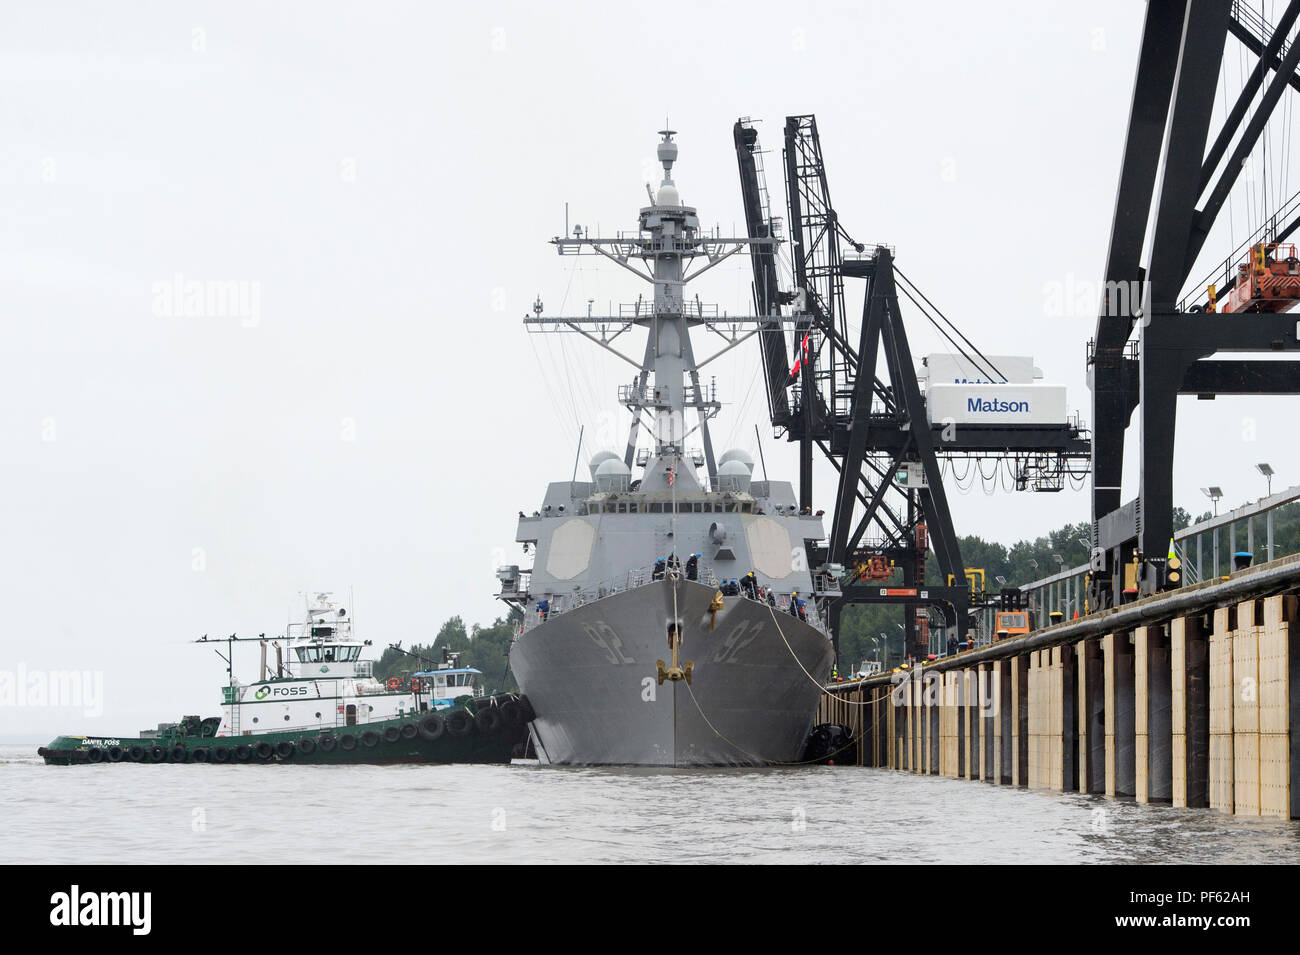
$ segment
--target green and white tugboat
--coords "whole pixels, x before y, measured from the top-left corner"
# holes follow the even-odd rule
[[[484,696],[478,684],[479,670],[459,666],[459,654],[448,654],[445,662],[433,668],[380,682],[372,674],[373,661],[362,658],[370,642],[355,638],[349,613],[324,592],[308,599],[304,620],[287,626],[283,642],[274,641],[276,664],[268,668],[266,637],[203,639],[195,642],[224,644],[228,675],[220,716],[189,716],[134,737],[60,736],[37,752],[48,764],[147,763],[505,763],[522,752],[533,715],[527,700],[514,694]],[[234,644],[257,641],[261,648],[260,680],[246,684],[233,677]]]

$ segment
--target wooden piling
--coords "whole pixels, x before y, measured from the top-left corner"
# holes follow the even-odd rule
[[[1262,605],[1254,600],[1238,603],[1236,624],[1231,636],[1231,653],[1233,676],[1233,812],[1239,815],[1259,815],[1260,785],[1259,708],[1259,639],[1262,620]]]
[[[943,726],[944,678],[942,673],[926,673],[926,737],[930,743],[930,757],[927,764],[927,772],[934,776],[939,776],[943,762],[943,745],[941,745],[941,726]]]
[[[1105,793],[1106,786],[1105,773],[1106,751],[1104,667],[1100,640],[1086,638],[1075,645],[1077,683],[1078,791],[1087,794]]]
[[[996,698],[998,703],[997,731],[999,744],[996,755],[996,782],[1001,785],[1010,785],[1012,781],[1012,757],[1013,737],[1012,730],[1014,711],[1011,700],[1012,676],[1011,660],[999,660],[995,665]]]
[[[944,775],[951,778],[959,778],[962,770],[961,723],[960,692],[959,671],[953,670],[944,673],[944,727],[945,733],[943,741],[944,763]]]
[[[1134,632],[1135,718],[1135,799],[1141,803],[1171,800],[1172,792],[1171,699],[1171,668],[1168,638],[1164,626],[1137,627]]]
[[[1295,727],[1300,714],[1300,627],[1294,626],[1300,601],[1294,595],[1278,595],[1264,599],[1264,621],[1259,640],[1260,815],[1280,818],[1300,818],[1300,736]]]
[[[992,677],[993,664],[984,663],[977,666],[978,675],[981,753],[979,779],[986,781],[992,779],[994,768],[995,726],[996,720],[995,700],[993,696]]]
[[[1105,723],[1106,795],[1135,795],[1134,698],[1133,655],[1128,632],[1106,634],[1102,639],[1105,704]]]
[[[1029,729],[1028,698],[1029,694],[1028,675],[1028,655],[1018,654],[1010,659],[1011,686],[1012,776],[1012,786],[1027,787],[1029,780]]]
[[[1045,771],[1044,766],[1046,755],[1044,740],[1045,735],[1044,720],[1047,709],[1044,701],[1045,679],[1045,651],[1033,651],[1028,656],[1028,733],[1029,737],[1028,752],[1028,789],[1044,788]]]
[[[1170,626],[1171,686],[1171,798],[1174,806],[1204,808],[1209,806],[1209,643],[1199,616],[1174,619]]]
[[[1216,608],[1214,615],[1214,627],[1209,640],[1210,680],[1210,729],[1209,806],[1227,813],[1234,810],[1233,648],[1232,641],[1236,612],[1236,607]]]
[[[975,667],[967,667],[962,670],[964,697],[963,715],[965,727],[964,742],[965,767],[964,778],[973,780],[979,778],[980,756],[980,733],[981,725],[978,689],[978,673]]]

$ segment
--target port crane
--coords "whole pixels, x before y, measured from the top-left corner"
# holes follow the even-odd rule
[[[1169,561],[1172,534],[1174,442],[1179,395],[1300,395],[1300,362],[1217,356],[1300,351],[1300,326],[1286,313],[1300,301],[1300,272],[1293,247],[1285,242],[1300,226],[1300,193],[1290,198],[1201,281],[1188,282],[1211,230],[1284,95],[1300,89],[1300,42],[1286,42],[1300,16],[1300,1],[1288,2],[1274,26],[1245,3],[1228,0],[1149,0],[1146,13],[1103,280],[1104,292],[1087,358],[1093,399],[1091,602],[1095,608],[1112,607],[1182,583]],[[1249,73],[1231,106],[1227,105],[1217,130],[1212,130],[1222,60],[1229,36],[1241,44]],[[1121,504],[1124,448],[1136,415],[1140,452],[1138,497]]]
[[[770,417],[778,436],[799,444],[799,507],[812,507],[814,454],[819,451],[839,472],[832,529],[824,550],[809,559],[828,568],[840,584],[829,597],[832,632],[837,634],[841,608],[852,603],[903,604],[908,654],[921,658],[928,648],[928,607],[939,607],[947,624],[964,640],[973,601],[981,599],[965,569],[942,479],[940,461],[958,458],[1013,461],[1019,490],[1060,490],[1067,475],[1084,475],[1091,447],[1086,430],[1076,421],[1017,425],[946,421],[928,412],[903,318],[900,294],[989,382],[1008,382],[994,362],[971,342],[897,266],[893,247],[856,242],[846,230],[832,204],[816,117],[800,115],[786,117],[782,155],[787,200],[791,279],[784,285],[777,264],[783,221],[772,213],[757,126],[743,117],[732,127],[748,233],[755,309]],[[852,327],[846,300],[847,280],[863,287],[861,321]],[[942,581],[926,581],[927,550],[935,553]],[[791,362],[787,331],[796,345]],[[901,587],[892,580],[902,570]]]

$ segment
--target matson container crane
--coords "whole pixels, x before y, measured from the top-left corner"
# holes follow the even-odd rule
[[[812,460],[816,447],[839,472],[831,537],[809,561],[823,569],[816,579],[835,582],[821,595],[831,603],[830,624],[838,646],[839,611],[849,603],[903,604],[908,655],[921,659],[928,652],[928,607],[937,607],[960,643],[968,637],[971,606],[987,599],[963,564],[943,484],[940,459],[993,460],[1014,468],[1017,489],[1061,490],[1067,477],[1084,478],[1091,447],[1087,432],[1065,413],[1065,389],[1040,383],[1031,358],[985,356],[896,266],[892,247],[857,243],[846,231],[831,203],[815,116],[786,117],[783,154],[788,212],[791,281],[783,283],[775,242],[751,245],[755,314],[771,319],[759,331],[771,419],[777,435],[800,444],[800,508],[812,508]],[[780,238],[783,222],[771,213],[757,128],[743,117],[733,128],[749,237]],[[927,355],[921,376],[914,362],[900,308],[900,292],[952,347],[951,355]],[[861,323],[851,327],[845,300],[845,279],[864,280]],[[943,582],[926,582],[925,565],[928,550],[933,549]],[[901,587],[892,580],[901,571]]]

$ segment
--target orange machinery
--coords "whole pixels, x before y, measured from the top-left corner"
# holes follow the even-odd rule
[[[1233,285],[1218,302],[1214,285],[1209,288],[1208,312],[1218,310],[1224,313],[1277,313],[1289,311],[1300,302],[1300,259],[1296,258],[1296,245],[1271,242],[1257,244],[1251,247],[1249,260],[1239,265]]]
[[[999,610],[996,615],[996,622],[994,630],[994,639],[1003,639],[1028,634],[1030,630],[1030,618],[1029,611],[1025,609],[1018,609],[1014,610]]]
[[[892,578],[894,571],[892,563],[882,556],[872,556],[865,561],[859,562],[855,568],[855,578],[860,581],[886,581]]]

